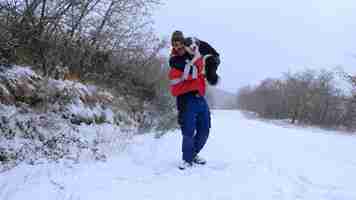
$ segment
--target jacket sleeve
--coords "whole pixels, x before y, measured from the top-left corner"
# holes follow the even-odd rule
[[[181,59],[176,56],[171,56],[169,60],[169,65],[171,69],[174,68],[177,70],[182,71],[184,71],[185,64],[186,64],[184,60]]]

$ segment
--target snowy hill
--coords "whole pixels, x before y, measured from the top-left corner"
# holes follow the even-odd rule
[[[224,111],[214,110],[212,118],[213,125],[208,143],[201,155],[209,161],[207,165],[183,171],[176,169],[180,158],[180,145],[181,136],[179,131],[172,132],[159,139],[154,139],[151,135],[135,136],[128,147],[121,153],[109,158],[104,162],[92,162],[69,165],[65,162],[32,166],[23,164],[12,170],[2,173],[0,177],[0,199],[9,200],[45,200],[52,199],[69,200],[76,199],[95,200],[99,199],[112,200],[120,199],[147,200],[165,200],[169,199],[202,200],[230,199],[257,200],[356,200],[355,182],[356,178],[356,158],[353,153],[356,149],[356,137],[318,129],[294,128],[288,128],[264,122],[245,118],[239,111]]]
[[[7,170],[23,162],[30,164],[36,164],[64,159],[76,162],[89,159],[104,160],[109,153],[118,150],[137,130],[137,123],[124,112],[116,109],[113,105],[113,96],[108,92],[93,85],[85,85],[77,81],[47,79],[38,75],[28,67],[16,66],[6,67],[0,66],[0,172]]]

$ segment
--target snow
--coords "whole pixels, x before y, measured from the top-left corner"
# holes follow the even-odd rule
[[[81,162],[91,160],[105,160],[107,156],[121,151],[131,139],[132,135],[137,132],[137,128],[124,122],[120,123],[120,126],[112,123],[90,124],[81,123],[80,125],[72,125],[65,119],[63,119],[55,113],[37,114],[33,112],[24,113],[15,106],[7,106],[0,104],[0,123],[4,120],[9,123],[0,124],[0,155],[11,159],[6,162],[0,162],[0,172],[16,166],[22,162],[35,164],[55,162],[59,159],[69,159],[77,162]],[[112,122],[113,114],[109,108],[104,110],[109,116]],[[55,145],[51,145],[55,141]]]
[[[135,136],[129,144],[119,152],[115,152],[104,162],[83,162],[75,164],[65,160],[59,162],[32,166],[23,164],[0,175],[0,199],[5,200],[40,199],[76,200],[83,199],[87,200],[96,199],[114,200],[121,199],[153,200],[182,199],[227,200],[232,199],[255,200],[290,200],[356,200],[356,158],[353,154],[356,150],[356,137],[335,132],[316,129],[309,129],[285,127],[252,119],[246,119],[239,111],[230,111],[214,110],[212,114],[213,125],[208,143],[201,156],[208,160],[208,164],[183,171],[177,170],[177,164],[180,159],[181,134],[178,130],[170,133],[159,139],[155,139],[153,134]],[[96,134],[89,132],[85,134]]]
[[[17,110],[16,107],[11,105],[12,106],[8,106],[6,105],[0,104],[0,110],[2,113],[6,113],[8,117],[9,115],[10,119],[15,113],[16,115]]]
[[[43,78],[32,71],[30,67],[14,66],[4,68],[0,65],[0,80],[5,83],[0,85],[0,89],[5,94],[11,91],[11,95],[18,98],[8,102],[15,105],[6,105],[0,104],[0,173],[10,169],[21,163],[34,164],[41,164],[55,162],[62,159],[72,160],[74,162],[80,162],[92,160],[105,160],[107,156],[121,151],[134,134],[138,132],[138,124],[123,110],[112,105],[113,95],[103,88],[99,88],[93,85],[85,85],[77,81],[59,80]],[[120,106],[120,101],[115,101],[116,106]],[[30,100],[34,102],[28,104]]]
[[[16,66],[12,66],[10,70],[6,70],[6,72],[4,74],[7,79],[17,79],[21,77],[32,77],[37,79],[41,79],[41,77],[34,72],[34,71],[29,68],[31,67]]]
[[[95,86],[91,85],[85,85],[77,81],[63,80],[59,80],[49,79],[47,85],[48,83],[48,88],[53,90],[55,91],[59,91],[64,92],[65,89],[68,89],[77,97],[93,96],[94,94],[98,92],[98,90]]]

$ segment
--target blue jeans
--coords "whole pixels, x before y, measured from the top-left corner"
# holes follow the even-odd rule
[[[193,93],[189,93],[177,97],[178,116],[178,120],[180,125],[183,137],[182,145],[183,159],[184,160],[191,163],[193,159],[202,149],[206,143],[208,138],[211,125],[211,120],[209,108],[205,98]]]

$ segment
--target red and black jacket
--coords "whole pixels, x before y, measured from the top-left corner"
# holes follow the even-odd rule
[[[170,69],[169,73],[170,87],[171,94],[174,96],[179,96],[191,92],[198,91],[199,95],[204,96],[205,94],[206,83],[205,82],[205,76],[203,72],[204,69],[203,58],[197,59],[192,65],[188,65],[192,58],[192,56],[188,53],[182,56],[177,55],[173,50],[169,61]]]

